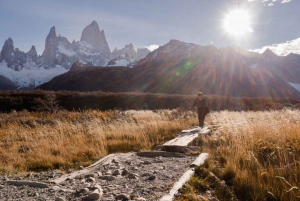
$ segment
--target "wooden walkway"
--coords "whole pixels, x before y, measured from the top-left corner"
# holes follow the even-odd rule
[[[159,157],[157,156],[166,157],[186,157],[185,153],[192,151],[199,151],[201,147],[194,146],[190,146],[194,143],[192,142],[197,139],[199,135],[209,135],[210,131],[206,126],[202,129],[198,128],[187,130],[183,130],[176,138],[156,147],[154,151],[139,152],[135,154],[142,157]],[[198,166],[202,165],[208,157],[208,153],[201,153],[197,158],[190,166],[177,182],[175,183],[169,193],[165,195],[158,200],[162,201],[172,201],[180,188],[194,175],[195,169]],[[63,175],[63,176],[51,181],[57,184],[59,184],[69,178],[70,179],[74,178],[77,176],[93,171],[98,165],[102,165],[110,162],[117,157],[125,157],[125,154],[119,153],[117,154],[111,154],[107,156],[96,162],[90,166],[83,169],[83,170],[72,172],[74,173]]]

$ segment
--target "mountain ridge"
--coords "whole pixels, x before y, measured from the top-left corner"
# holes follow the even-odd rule
[[[80,73],[75,71],[70,71],[53,79],[49,82],[42,85],[37,88],[48,90],[94,91],[98,90],[115,92],[128,91],[135,91],[155,93],[184,94],[192,94],[202,90],[206,94],[215,94],[229,96],[272,97],[291,97],[300,98],[300,92],[295,89],[290,83],[300,83],[300,73],[298,69],[300,68],[300,63],[296,62],[294,67],[290,68],[286,67],[287,62],[292,62],[290,58],[274,56],[272,52],[268,51],[264,54],[249,52],[243,50],[235,47],[227,47],[218,49],[213,46],[202,46],[190,43],[186,43],[176,40],[171,40],[170,42],[158,48],[139,61],[137,65],[130,69],[123,69],[119,67],[110,70],[106,69],[93,68],[87,69],[80,69]],[[86,79],[93,76],[93,79]]]
[[[100,30],[99,24],[95,21],[91,21],[93,22],[83,29],[80,41],[73,40],[72,43],[65,37],[57,35],[55,26],[51,27],[45,41],[45,47],[42,55],[38,55],[34,45],[28,52],[24,52],[15,47],[12,39],[8,38],[4,43],[3,47],[0,54],[0,60],[1,68],[5,65],[9,68],[15,71],[10,71],[6,69],[0,73],[3,76],[17,84],[18,89],[32,89],[54,77],[69,70],[72,64],[77,61],[84,63],[89,63],[95,66],[106,66],[111,60],[119,58],[121,55],[112,54],[105,36],[104,30]],[[146,48],[138,49],[138,53],[133,49],[133,45],[131,43],[134,54],[134,60],[131,60],[122,55],[122,61],[117,64],[131,67],[138,61],[144,57],[150,52]],[[40,71],[49,75],[43,81],[41,76],[35,71]],[[27,73],[31,74],[26,81],[23,75]],[[124,49],[123,53],[130,53],[129,50]],[[16,81],[20,79],[24,80],[22,82]]]

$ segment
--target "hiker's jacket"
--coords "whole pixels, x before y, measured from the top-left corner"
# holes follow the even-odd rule
[[[209,110],[207,106],[206,101],[203,97],[201,100],[199,99],[198,98],[196,102],[197,106],[197,110],[199,115],[202,114],[200,115],[205,115],[209,113]]]

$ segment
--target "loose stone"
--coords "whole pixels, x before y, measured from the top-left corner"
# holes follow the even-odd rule
[[[121,174],[120,171],[121,170],[116,169],[118,170],[115,170],[112,174],[113,176],[117,176]]]
[[[124,176],[128,175],[129,173],[130,172],[126,169],[123,170],[121,175]]]
[[[105,176],[100,176],[99,179],[110,181],[112,181],[116,179],[116,177],[108,175],[103,175]]]
[[[127,194],[120,194],[116,196],[115,199],[118,200],[127,201],[131,199],[129,195]]]
[[[83,188],[79,190],[79,193],[82,193],[83,195],[89,193],[89,189],[87,188]]]
[[[149,176],[147,180],[155,180],[156,178],[156,176],[152,175],[150,177]]]

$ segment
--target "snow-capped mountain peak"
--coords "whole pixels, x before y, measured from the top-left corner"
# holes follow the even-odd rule
[[[99,24],[95,21],[91,21],[93,22],[83,29],[80,41],[73,40],[71,44],[65,36],[57,35],[55,26],[51,27],[45,41],[45,48],[41,56],[38,56],[37,52],[34,46],[26,53],[21,51],[15,47],[12,39],[8,38],[5,42],[1,51],[0,58],[1,69],[0,74],[16,83],[19,88],[32,88],[37,86],[60,74],[69,70],[73,63],[78,61],[84,64],[88,64],[96,66],[106,66],[113,59],[119,58],[120,62],[117,62],[119,66],[126,66],[131,67],[138,61],[146,56],[151,51],[142,49],[138,49],[138,52],[135,51],[132,44],[127,45],[119,51],[119,50],[111,54],[105,35],[104,30],[100,30]]]

